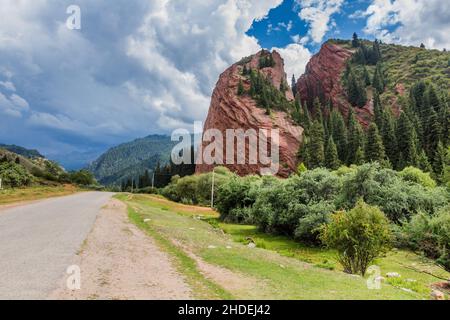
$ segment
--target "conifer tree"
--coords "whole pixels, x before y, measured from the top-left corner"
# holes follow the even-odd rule
[[[315,120],[312,125],[310,132],[308,143],[308,159],[307,168],[315,168],[323,166],[325,161],[324,148],[324,131],[323,126],[321,122],[317,120]]]
[[[337,147],[338,157],[340,161],[345,162],[347,158],[348,146],[348,142],[346,125],[341,113],[337,110],[333,110],[330,116],[330,135],[333,136],[333,141]]]
[[[398,120],[397,130],[397,134],[398,152],[402,154],[401,162],[399,158],[398,168],[402,169],[406,166],[410,165],[414,166],[417,162],[417,149],[416,138],[417,136],[413,127],[410,120],[405,112],[403,112]]]
[[[435,153],[433,164],[433,168],[435,175],[435,176],[438,181],[442,181],[442,177],[443,177],[446,160],[446,154],[447,152],[443,145],[441,141],[439,141],[437,147],[437,149]]]
[[[353,164],[357,165],[361,165],[365,163],[365,156],[363,147],[358,147],[357,151],[356,151]]]
[[[383,71],[382,68],[381,63],[378,63],[376,66],[374,74],[374,77],[372,82],[372,86],[376,89],[378,93],[383,93],[385,88],[384,77]]]
[[[419,154],[417,164],[418,168],[425,172],[432,173],[433,171],[432,167],[424,150],[422,149]]]
[[[374,108],[374,117],[375,122],[380,130],[382,130],[383,122],[383,109],[384,109],[381,103],[380,97],[377,91],[374,94],[374,104],[373,102]]]
[[[353,33],[352,46],[354,48],[356,48],[360,46],[360,42],[358,36],[356,32]]]
[[[347,162],[349,165],[353,164],[357,164],[357,154],[358,148],[363,154],[364,147],[364,133],[362,128],[360,124],[356,118],[352,107],[349,111],[347,124],[348,128],[348,143]],[[362,154],[362,162],[364,159],[364,155]]]
[[[239,96],[243,95],[245,91],[244,88],[244,86],[242,80],[239,80],[238,88],[238,92],[237,92]]]
[[[371,51],[370,63],[374,65],[376,65],[381,59],[381,53],[378,40],[375,40]]]
[[[303,124],[304,124],[306,130],[308,130],[311,126],[311,116],[308,107],[306,103],[304,103],[303,106],[303,114],[304,120]]]
[[[371,81],[369,73],[366,67],[364,65],[363,73],[364,81],[366,86],[370,86],[371,85]]]
[[[377,161],[384,164],[386,157],[385,152],[381,136],[380,135],[376,124],[372,123],[369,128],[367,138],[367,143],[365,155],[367,161]]]
[[[296,81],[295,75],[294,74],[292,75],[291,86],[294,97],[296,97],[297,94]]]
[[[349,102],[354,106],[362,107],[366,104],[367,100],[366,90],[365,89],[361,82],[357,79],[356,75],[352,72],[350,72],[347,82],[347,93]]]
[[[433,108],[431,108],[425,133],[425,148],[427,152],[428,157],[434,162],[434,156],[437,150],[439,141],[441,140],[441,132],[440,123],[437,114]]]
[[[395,123],[391,112],[387,110],[383,111],[382,121],[383,123],[381,131],[384,146],[386,154],[389,160],[395,169],[397,166],[398,154],[398,150],[395,131]]]
[[[330,169],[335,170],[339,168],[340,164],[340,162],[338,158],[338,153],[336,145],[334,142],[333,137],[331,134],[330,136],[327,143],[325,154],[325,166]]]

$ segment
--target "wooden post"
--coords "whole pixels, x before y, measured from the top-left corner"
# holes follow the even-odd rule
[[[153,171],[152,178],[152,189],[154,189],[154,184],[155,174]]]
[[[212,175],[212,180],[211,197],[211,208],[214,209],[214,192],[215,176],[215,168],[213,168]]]

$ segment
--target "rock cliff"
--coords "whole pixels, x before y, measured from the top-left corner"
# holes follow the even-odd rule
[[[255,55],[244,59],[228,68],[220,77],[213,92],[208,115],[204,125],[204,132],[210,129],[218,129],[225,138],[227,129],[241,129],[245,131],[253,129],[257,132],[262,129],[270,130],[279,129],[280,142],[279,142],[280,168],[277,175],[281,177],[286,177],[297,169],[297,153],[300,146],[304,129],[294,124],[287,113],[274,110],[268,115],[265,109],[260,106],[249,94],[238,95],[238,87],[241,80],[246,91],[250,90],[250,79],[243,74],[244,69],[258,70],[270,81],[275,88],[279,88],[283,83],[287,83],[284,68],[284,62],[278,52],[272,52],[273,66],[260,68],[260,57],[270,54],[263,50]],[[249,164],[249,146],[246,142],[245,149],[245,164],[227,164],[226,167],[240,175],[260,174],[261,164]],[[197,164],[196,173],[203,173],[212,171],[213,165]],[[291,102],[294,98],[291,90],[287,88],[285,96]],[[223,150],[223,158],[226,159],[227,152],[225,144]],[[209,143],[203,142],[204,149]],[[235,154],[237,149],[235,144]]]
[[[323,101],[331,101],[334,107],[338,108],[345,117],[351,106],[347,100],[341,79],[347,60],[351,58],[353,51],[344,48],[334,44],[329,43],[325,43],[317,54],[313,56],[307,65],[304,74],[297,80],[297,93],[303,103],[307,103],[311,106],[315,97],[319,97]],[[368,99],[367,104],[362,108],[353,108],[358,119],[365,127],[369,124],[373,116],[373,104],[372,99]]]

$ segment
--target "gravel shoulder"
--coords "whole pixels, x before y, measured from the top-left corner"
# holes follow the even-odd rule
[[[95,299],[106,300],[169,300],[188,299],[192,298],[191,290],[184,280],[183,276],[178,273],[172,263],[169,255],[159,249],[154,240],[147,235],[128,220],[126,205],[116,199],[112,199],[103,207],[98,215],[93,228],[74,259],[74,264],[79,266],[81,271],[81,290],[67,290],[67,276],[61,280],[58,289],[50,294],[49,299],[64,300],[68,299],[77,300]]]

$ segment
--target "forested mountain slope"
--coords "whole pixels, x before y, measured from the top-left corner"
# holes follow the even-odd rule
[[[158,162],[162,164],[169,162],[172,148],[176,143],[171,141],[170,136],[158,135],[151,135],[144,138],[138,139],[112,148],[102,155],[87,168],[92,172],[100,183],[107,185],[120,185],[121,182],[133,177],[136,178],[147,170],[152,171],[157,166]]]

